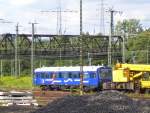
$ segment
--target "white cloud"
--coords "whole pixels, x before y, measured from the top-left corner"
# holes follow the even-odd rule
[[[19,6],[22,5],[20,6],[25,5],[29,5],[35,2],[37,0],[10,0],[10,3],[13,5]]]

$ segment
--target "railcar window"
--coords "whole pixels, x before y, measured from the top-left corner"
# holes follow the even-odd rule
[[[112,71],[109,69],[101,69],[100,72],[100,76],[103,78],[107,78],[112,76]]]
[[[83,78],[86,78],[84,79],[89,78],[90,78],[90,74],[86,72],[83,74]]]
[[[64,78],[68,78],[68,72],[62,72],[62,77]]]
[[[43,78],[45,78],[45,73],[41,73],[41,78],[45,79]]]
[[[49,78],[49,74],[47,73],[45,73],[45,77],[48,78]]]
[[[150,80],[150,73],[148,72],[147,72],[143,74],[143,76],[142,80]]]
[[[56,73],[56,78],[63,78],[62,74],[63,73],[60,72]]]
[[[53,78],[53,74],[55,73],[53,73],[52,72],[48,74],[50,75],[49,78]]]
[[[41,73],[37,76],[39,76],[44,79],[45,78],[50,78],[48,73],[44,72]]]
[[[78,72],[61,72],[61,77],[59,74],[59,78],[80,78],[80,73]]]
[[[36,77],[39,78],[41,77],[40,73],[36,73]]]
[[[72,73],[70,72],[68,72],[68,78],[72,78]]]
[[[80,73],[78,72],[72,72],[72,77],[75,78],[80,78]]]
[[[90,76],[90,78],[96,78],[96,73],[91,73]]]

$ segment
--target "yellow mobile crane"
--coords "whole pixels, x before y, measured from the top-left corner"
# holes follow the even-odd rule
[[[113,82],[113,88],[118,89],[124,89],[138,91],[146,90],[149,91],[150,89],[150,65],[138,64],[123,64],[117,63],[113,71],[113,78],[112,76]]]

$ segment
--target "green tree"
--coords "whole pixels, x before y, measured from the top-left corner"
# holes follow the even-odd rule
[[[121,22],[122,21],[118,21],[116,26],[115,29],[117,34],[121,35],[125,33],[131,34],[135,34],[139,33],[143,31],[142,25],[140,24],[140,20],[134,19],[127,19],[129,20],[126,19],[124,20]]]
[[[134,38],[129,38],[127,42],[128,50],[126,53],[126,57],[128,60],[129,61],[132,63],[134,59],[136,62],[134,63],[148,63],[150,62],[149,58],[150,60],[150,31],[145,31],[140,33]]]

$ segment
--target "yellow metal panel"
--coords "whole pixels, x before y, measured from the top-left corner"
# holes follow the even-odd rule
[[[113,70],[113,82],[128,82],[128,78],[124,75],[124,70],[122,69],[118,69],[120,70]]]
[[[150,88],[150,81],[141,81],[141,87],[143,88],[147,88],[145,89]]]

